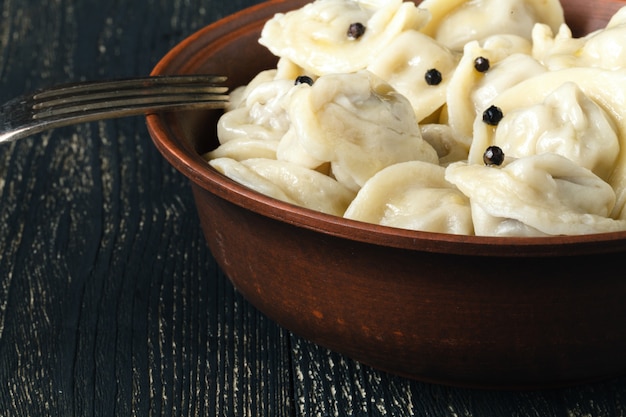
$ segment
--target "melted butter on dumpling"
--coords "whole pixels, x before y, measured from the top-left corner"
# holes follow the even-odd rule
[[[365,68],[401,33],[406,30],[422,28],[428,17],[428,13],[416,7],[414,3],[400,0],[317,0],[297,10],[277,14],[265,24],[259,42],[277,56],[287,58],[295,64],[316,75],[357,71]],[[357,39],[352,39],[347,35],[350,24],[359,23],[366,27],[363,35]]]
[[[477,115],[482,114],[488,103],[503,91],[517,84],[523,80],[546,71],[544,67],[529,55],[532,47],[529,41],[516,35],[500,35],[490,37],[481,43],[473,41],[465,45],[463,55],[447,89],[447,101],[448,123],[458,137],[465,138],[468,149],[472,140],[474,121]],[[489,62],[491,67],[484,73],[475,70],[475,62],[476,58],[486,58]]]
[[[371,63],[367,69],[385,80],[410,101],[414,109],[417,120],[421,121],[436,111],[445,104],[447,87],[456,67],[460,57],[458,53],[454,53],[431,38],[417,31],[411,30],[402,33]],[[442,77],[441,82],[435,85],[429,85],[425,79],[425,74],[432,69],[438,70]]]
[[[453,186],[444,179],[445,170],[441,166],[419,161],[410,161],[393,165],[382,170],[366,182],[346,211],[344,217],[365,222],[407,229],[441,233],[461,234],[468,235],[473,234],[473,228],[469,200]]]
[[[532,30],[535,23],[545,23],[556,32],[565,19],[562,7],[558,0],[424,0],[419,7],[430,11],[432,15],[431,19],[422,31],[453,50],[462,50],[465,44],[474,40],[481,40],[496,34],[511,34],[520,36],[530,39]]]

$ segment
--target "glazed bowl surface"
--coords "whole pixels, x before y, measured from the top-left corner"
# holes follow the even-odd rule
[[[277,201],[239,185],[211,168],[200,155],[217,146],[216,127],[219,111],[198,111],[146,116],[150,135],[163,156],[190,180],[201,224],[212,254],[240,293],[263,313],[296,334],[380,370],[423,381],[484,388],[533,388],[569,385],[626,373],[626,280],[620,271],[626,259],[626,232],[595,235],[536,238],[494,238],[440,234],[403,230],[347,220]],[[304,0],[270,0],[221,20],[193,34],[170,51],[157,65],[152,74],[214,73],[227,75],[232,88],[248,83],[260,70],[276,67],[276,58],[257,42],[264,22],[277,13],[303,6]],[[567,20],[577,36],[604,26],[612,14],[626,2],[606,1],[563,1]]]

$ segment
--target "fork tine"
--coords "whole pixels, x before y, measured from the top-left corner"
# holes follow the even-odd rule
[[[153,76],[140,78],[67,84],[40,91],[28,96],[18,97],[0,106],[0,143],[16,140],[47,130],[72,124],[128,116],[147,114],[161,111],[203,109],[222,109],[226,107],[229,99],[227,87],[218,85],[226,80],[226,76],[204,75]]]
[[[149,96],[157,96],[206,93],[207,94],[224,95],[229,89],[224,86],[203,85],[201,90],[198,85],[179,84],[177,85],[168,85],[155,85],[149,89],[126,89],[104,90],[98,90],[98,92],[84,92],[80,94],[74,95],[63,94],[59,95],[48,95],[42,100],[39,95],[35,96],[35,102],[32,109],[39,110],[52,107],[57,107],[68,106],[95,101],[101,101],[106,99],[115,100],[120,100],[126,97]]]
[[[83,123],[121,117],[145,115],[162,111],[175,111],[209,109],[223,109],[229,100],[221,98],[217,100],[215,95],[192,101],[187,98],[179,98],[179,102],[169,99],[165,102],[159,103],[153,102],[151,98],[133,103],[119,102],[114,106],[100,106],[96,109],[80,110],[51,117],[44,116],[33,117],[30,122],[15,126],[9,126],[10,130],[0,133],[0,143],[21,139],[47,130],[79,123]]]
[[[122,89],[126,89],[135,90],[158,85],[205,85],[209,86],[222,83],[228,78],[220,75],[198,75],[194,74],[192,75],[150,76],[146,77],[121,79],[90,82],[85,83],[81,82],[61,85],[38,92],[33,95],[34,100],[41,100],[57,98],[65,96],[71,97],[79,94],[88,94],[99,91],[108,91]]]
[[[108,100],[104,101],[97,99],[75,102],[71,100],[63,102],[61,106],[42,107],[38,107],[36,112],[32,117],[37,120],[45,120],[46,118],[65,117],[75,114],[76,119],[80,120],[81,115],[87,116],[87,113],[98,111],[116,112],[110,117],[117,117],[119,111],[129,112],[136,108],[136,114],[144,113],[147,111],[152,111],[167,107],[175,106],[180,110],[187,103],[194,108],[199,108],[198,104],[208,105],[215,102],[214,108],[223,107],[225,102],[228,100],[228,95],[221,94],[192,92],[190,93],[168,94],[145,94],[140,97],[134,96],[113,96]]]

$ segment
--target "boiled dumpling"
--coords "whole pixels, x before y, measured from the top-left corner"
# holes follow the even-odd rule
[[[278,185],[258,174],[239,161],[231,158],[224,157],[209,160],[209,165],[222,174],[236,182],[261,194],[292,204],[296,204],[296,201],[288,196]]]
[[[463,138],[459,137],[453,129],[447,124],[430,123],[420,125],[420,129],[423,139],[435,149],[439,158],[439,165],[445,166],[453,162],[467,159],[468,151],[469,147]]]
[[[226,158],[219,158],[209,161],[210,165],[223,174],[243,185],[256,191],[279,200],[332,215],[341,216],[356,194],[327,175],[288,162],[259,158],[246,160],[241,162]]]
[[[445,104],[447,87],[459,61],[460,55],[439,44],[431,38],[415,30],[411,30],[402,33],[369,65],[367,69],[385,80],[408,99],[413,107],[417,120],[421,121],[435,112]],[[440,83],[430,84],[425,79],[428,71],[438,71],[441,77]]]
[[[276,15],[266,23],[262,31],[260,43],[277,56],[288,59],[296,65],[315,75],[352,72],[364,69],[403,31],[422,28],[428,17],[428,13],[416,7],[414,3],[397,0],[317,0],[299,9]],[[347,33],[352,24],[361,24],[361,31],[352,36]]]
[[[453,186],[444,179],[444,168],[433,164],[417,161],[412,161],[392,165],[379,172],[364,185],[346,211],[344,217],[355,220],[407,229],[441,233],[464,234],[473,234],[473,228],[470,208],[468,199]]]
[[[571,29],[565,24],[561,26],[555,36],[553,30],[549,26],[542,24],[538,24],[533,28],[532,37],[533,47],[532,52],[532,56],[543,64],[550,70],[554,71],[575,66],[579,66],[580,61],[579,59],[580,51],[584,44],[585,40],[581,38],[574,38]]]
[[[392,164],[412,160],[420,160],[433,163],[438,163],[437,153],[422,137],[411,106],[407,99],[378,77],[367,71],[361,71],[356,73],[321,76],[312,86],[296,90],[291,97],[289,115],[298,145],[318,161],[330,162],[333,176],[344,185],[356,191],[375,173]]]
[[[262,158],[279,159],[297,163],[308,168],[315,168],[324,163],[315,159],[311,155],[301,148],[293,136],[294,133],[288,112],[289,105],[293,91],[302,88],[308,88],[308,84],[295,82],[296,77],[289,79],[280,78],[280,74],[289,70],[270,70],[262,72],[247,86],[235,90],[233,101],[235,105],[222,115],[218,122],[217,133],[220,144],[218,148],[203,155],[207,159],[227,157],[238,161],[254,158]],[[283,61],[284,65],[289,66],[288,61]]]
[[[246,86],[235,89],[230,95],[230,106],[217,122],[217,134],[220,144],[217,149],[203,155],[207,160],[224,157],[240,160],[257,157],[261,158],[275,158],[276,152],[281,139],[289,129],[290,125],[283,103],[284,97],[292,90],[293,81],[283,80],[275,80],[275,70],[269,70],[259,74]]]
[[[626,6],[620,9],[611,19],[604,30],[598,31],[587,36],[585,44],[582,49],[581,54],[581,59],[587,63],[587,65],[611,70],[626,68]]]
[[[573,120],[568,131],[577,137],[592,136],[586,133],[594,130],[606,138],[593,138],[599,141],[599,145],[616,153],[616,159],[611,155],[593,157],[594,145],[589,145],[589,151],[582,145],[583,154],[589,153],[590,161],[596,160],[592,169],[604,177],[615,190],[617,197],[617,202],[611,218],[626,218],[626,210],[622,210],[626,204],[626,70],[611,71],[594,68],[571,68],[557,71],[549,71],[531,78],[503,92],[493,101],[493,105],[501,109],[504,116],[498,126],[489,126],[477,116],[474,126],[474,140],[470,149],[469,162],[477,164],[482,163],[483,154],[486,148],[494,144],[497,132],[502,127],[507,125],[507,118],[520,109],[527,109],[542,103],[561,86],[572,83],[583,93],[569,94],[568,102],[558,103],[563,108],[569,107],[568,111]],[[531,128],[532,123],[538,123],[539,120],[532,121],[530,117],[525,126],[517,126],[521,129]],[[570,146],[576,144],[576,137],[571,137],[564,142]],[[593,112],[594,121],[587,118],[589,110]],[[614,138],[618,138],[618,149],[612,145]],[[545,126],[530,131],[540,132]],[[582,100],[586,103],[582,108],[578,100]],[[555,127],[555,122],[551,120],[551,126]],[[582,98],[587,97],[592,103]]]
[[[593,32],[581,38],[574,38],[571,31],[566,25],[562,25],[557,34],[553,35],[553,30],[545,25],[537,25],[533,31],[533,55],[552,70],[574,67],[592,67],[613,70],[626,68],[626,7],[622,7],[612,18],[605,28]]]
[[[626,221],[609,218],[616,200],[612,187],[590,171],[559,155],[548,153],[515,159],[507,165],[500,168],[461,162],[449,165],[446,169],[445,178],[460,189],[470,199],[473,212],[476,216],[474,224],[476,234],[488,236],[501,235],[510,235],[511,231],[519,235],[523,230],[528,235],[572,235],[598,233],[622,230],[626,227]]]
[[[564,84],[548,95],[542,103],[509,112],[506,118],[501,121],[496,130],[493,144],[500,147],[508,157],[518,158],[543,153],[555,153],[566,157],[583,167],[589,169],[606,181],[613,171],[620,147],[615,125],[612,120],[602,108],[583,93],[576,84],[570,82]]]
[[[477,41],[470,42],[465,46],[463,55],[447,89],[447,103],[448,123],[453,129],[457,136],[465,138],[468,149],[473,137],[473,124],[476,116],[481,114],[491,101],[498,95],[505,90],[532,76],[545,72],[546,68],[529,55],[531,48],[530,42],[516,35],[500,35],[490,37],[481,44]],[[489,69],[485,72],[479,72],[475,67],[475,61],[478,57],[489,61]]]
[[[564,20],[564,16],[562,6],[558,0],[425,0],[418,6],[431,12],[432,18],[422,31],[444,45],[455,50],[462,50],[465,44],[474,40],[479,41],[496,34],[509,34],[521,36],[530,39],[533,26],[537,23],[545,23],[556,32]]]
[[[279,141],[288,129],[290,124],[283,102],[292,89],[294,84],[293,80],[273,80],[272,76],[273,72],[265,72],[246,87],[238,89],[232,96],[233,107],[223,114],[220,118],[217,125],[217,134],[221,145],[233,140],[240,140]]]

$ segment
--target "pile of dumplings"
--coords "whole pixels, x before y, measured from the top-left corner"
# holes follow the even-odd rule
[[[249,84],[232,91],[230,106],[218,122],[219,147],[204,156],[212,167],[234,180],[261,193],[292,204],[359,221],[428,232],[486,236],[537,236],[589,234],[626,230],[626,6],[617,12],[603,29],[575,38],[564,20],[562,5],[556,0],[425,0],[418,5],[400,0],[315,0],[299,9],[275,15],[264,27],[259,42],[279,58],[276,68],[259,73]],[[496,149],[504,158],[494,162],[485,157],[487,149]]]

